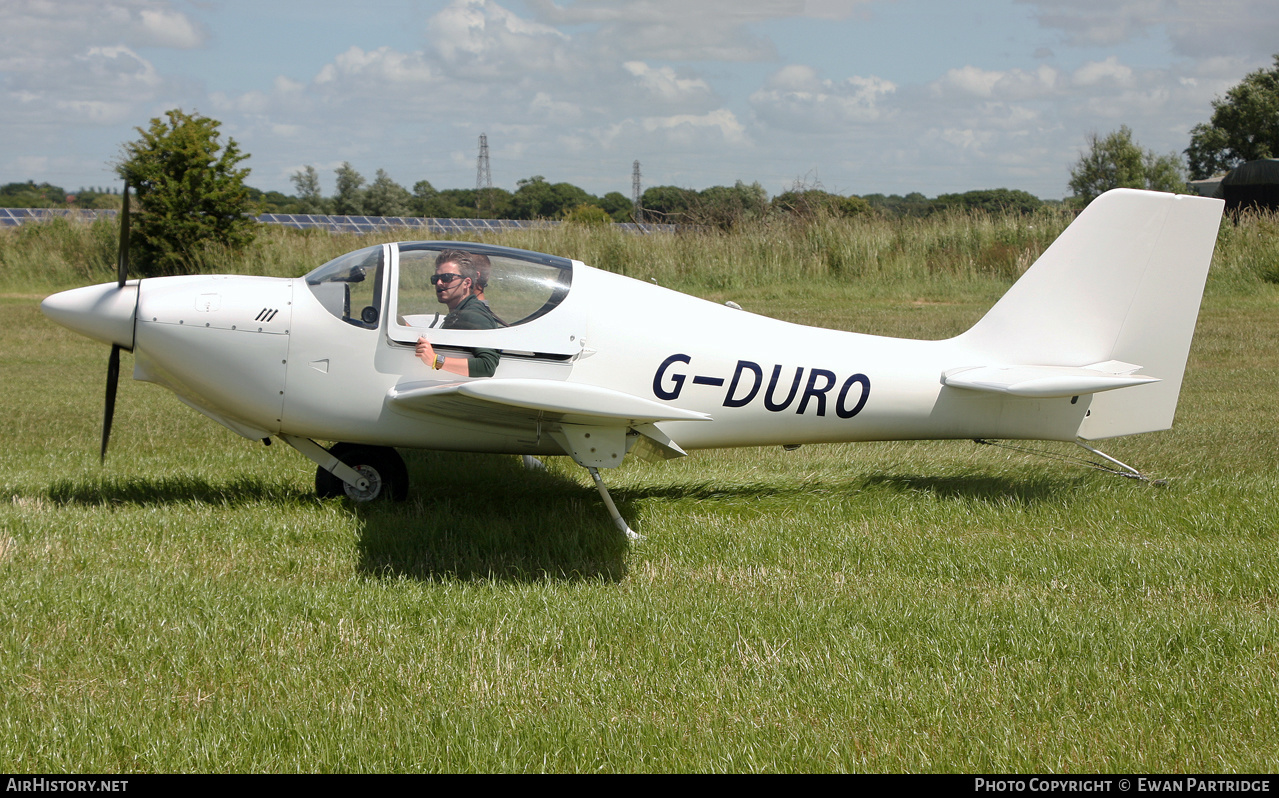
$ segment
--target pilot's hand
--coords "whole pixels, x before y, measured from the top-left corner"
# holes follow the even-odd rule
[[[433,368],[436,360],[436,354],[430,342],[425,338],[420,336],[417,341],[415,349],[415,354],[425,364]]]

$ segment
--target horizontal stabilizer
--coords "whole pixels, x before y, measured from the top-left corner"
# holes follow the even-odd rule
[[[1055,398],[1090,394],[1161,381],[1157,378],[1133,374],[1142,367],[1116,361],[1109,361],[1084,367],[1034,366],[1029,365],[970,367],[949,370],[942,375],[942,384],[949,387],[1034,398]]]
[[[534,421],[542,421],[599,426],[632,426],[667,420],[711,420],[711,415],[685,410],[618,391],[591,385],[536,379],[487,379],[452,383],[410,382],[398,384],[389,393],[390,403],[401,408],[466,420],[481,420],[499,423],[504,419],[508,424],[521,425]]]

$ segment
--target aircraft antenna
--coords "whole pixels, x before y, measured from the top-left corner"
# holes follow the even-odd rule
[[[643,212],[641,200],[641,175],[640,162],[636,159],[633,163],[632,182],[633,206],[633,218],[636,223],[643,223]]]

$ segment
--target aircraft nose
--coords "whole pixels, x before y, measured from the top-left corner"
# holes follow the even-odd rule
[[[134,318],[139,288],[138,281],[130,281],[121,289],[115,282],[68,290],[47,297],[41,304],[41,311],[54,322],[90,338],[131,350],[134,344]]]

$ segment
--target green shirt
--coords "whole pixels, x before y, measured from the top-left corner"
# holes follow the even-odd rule
[[[445,317],[440,325],[441,329],[494,329],[507,326],[499,321],[488,307],[473,296],[467,297]],[[468,372],[470,377],[489,377],[493,375],[500,359],[500,354],[497,350],[488,348],[475,348],[469,360]]]

